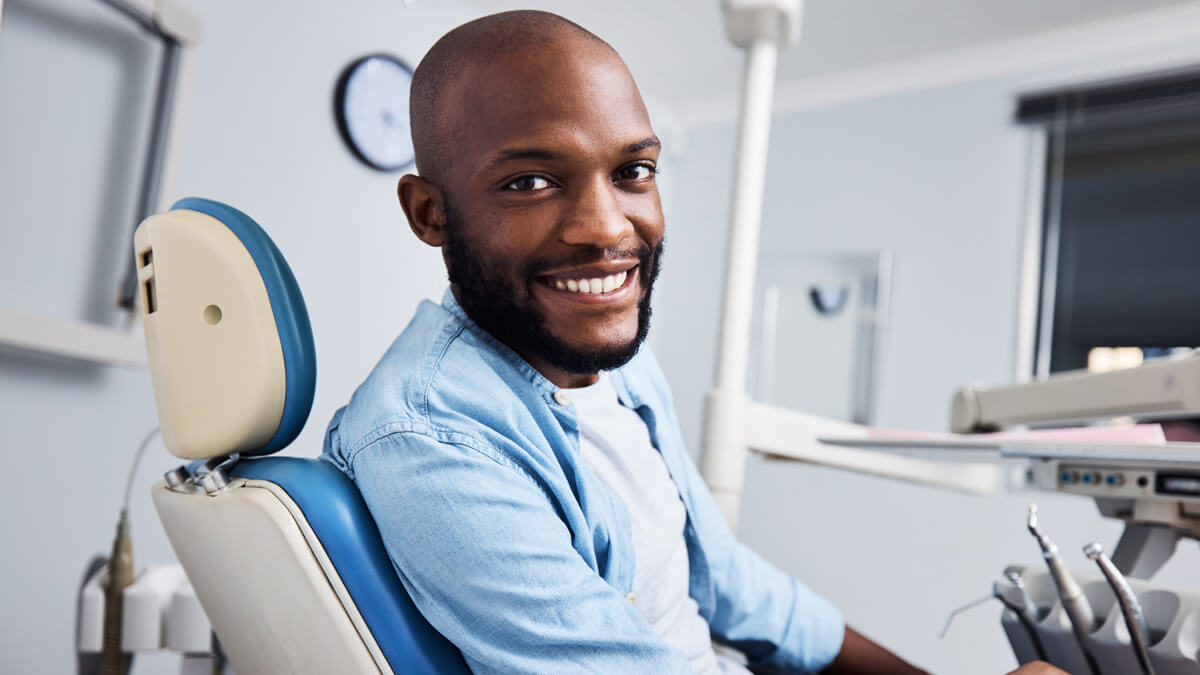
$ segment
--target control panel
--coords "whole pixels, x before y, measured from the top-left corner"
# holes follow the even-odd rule
[[[1137,499],[1156,498],[1174,501],[1195,501],[1200,503],[1200,470],[1181,468],[1149,468],[1145,465],[1135,466],[1122,466],[1118,464],[1091,463],[1084,461],[1045,461],[1034,461],[1032,466],[1034,482],[1040,488],[1094,497],[1133,498]]]

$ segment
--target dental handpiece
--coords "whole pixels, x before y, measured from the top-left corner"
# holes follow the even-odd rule
[[[1035,623],[1040,620],[1040,612],[1035,602],[1029,592],[1022,575],[1024,568],[1021,566],[1010,566],[1004,570],[1004,577],[1008,580],[1026,609],[1026,613],[1031,620]]]
[[[1059,596],[1081,649],[1093,673],[1099,672],[1087,644],[1087,635],[1097,627],[1094,613],[1082,589],[1072,576],[1059,556],[1057,546],[1038,529],[1037,506],[1031,504],[1029,508],[1027,526],[1038,542],[1051,575],[1059,592]]]
[[[1145,675],[1154,675],[1154,670],[1149,657],[1148,646],[1150,633],[1148,624],[1137,597],[1124,576],[1104,553],[1101,545],[1097,542],[1091,542],[1084,547],[1083,551],[1088,558],[1094,560],[1112,588],[1122,612],[1136,656]]]
[[[995,589],[995,594],[1007,608],[1013,612],[1026,630],[1030,638],[1039,659],[1047,661],[1047,656],[1037,631],[1037,626],[1039,619],[1037,607],[1024,584],[1020,571],[1011,568],[1005,570],[1004,575],[1009,582],[1019,602],[1009,602],[1004,596],[999,589]]]

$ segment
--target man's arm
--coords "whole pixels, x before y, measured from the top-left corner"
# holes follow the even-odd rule
[[[737,541],[690,457],[684,456],[679,463],[680,475],[674,477],[690,498],[689,517],[699,541],[708,585],[690,589],[716,639],[745,653],[752,668],[763,667],[786,671],[815,672],[828,667],[839,654],[846,632],[845,620],[837,607],[795,578],[783,572]]]
[[[832,664],[821,672],[831,675],[846,675],[887,673],[895,675],[920,674],[927,672],[907,663],[886,649],[847,626],[842,648]],[[1067,673],[1044,662],[1036,661],[1020,667],[1008,675],[1068,675]]]
[[[914,675],[927,674],[924,670],[914,667],[888,650],[862,635],[847,625],[841,649],[831,665],[821,672],[833,675],[849,675],[883,673],[898,675]]]
[[[380,530],[385,546],[411,598],[430,624],[459,648],[471,669],[478,673],[691,673],[684,653],[665,644],[625,597],[603,580],[572,545],[572,535],[544,490],[522,470],[484,452],[495,452],[436,440],[420,433],[400,432],[383,437],[351,456],[354,478]]]

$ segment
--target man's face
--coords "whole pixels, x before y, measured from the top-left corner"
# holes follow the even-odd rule
[[[650,289],[657,269],[664,227],[655,174],[660,149],[638,91],[623,64],[610,51],[578,40],[567,46],[515,55],[458,80],[457,94],[474,103],[452,107],[474,113],[460,129],[444,186],[446,213],[444,254],[456,296],[471,318],[552,379],[555,374],[586,374],[618,366],[633,356],[648,327]]]

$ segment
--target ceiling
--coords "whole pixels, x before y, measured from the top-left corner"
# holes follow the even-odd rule
[[[780,54],[779,79],[784,81],[859,69],[1176,5],[1192,4],[1184,0],[936,0],[807,0],[804,9],[801,41]],[[670,105],[724,96],[736,91],[740,80],[741,54],[725,39],[718,0],[609,0],[602,2],[575,0],[547,0],[519,3],[508,0],[473,0],[481,15],[517,8],[546,9],[570,18],[611,43],[627,60],[646,98]]]

